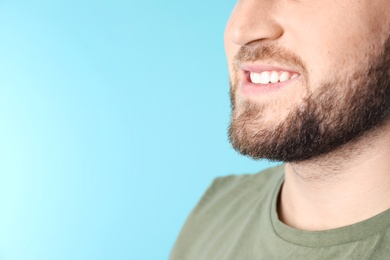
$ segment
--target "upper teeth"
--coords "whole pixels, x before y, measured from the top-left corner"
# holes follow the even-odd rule
[[[250,72],[250,79],[252,83],[259,84],[267,84],[272,83],[283,82],[298,77],[298,74],[284,71],[285,72],[269,71],[263,71],[265,72],[258,73],[254,72]]]

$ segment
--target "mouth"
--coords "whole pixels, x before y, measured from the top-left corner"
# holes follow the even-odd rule
[[[253,65],[241,65],[240,67],[242,74],[243,78],[242,87],[244,94],[262,94],[273,91],[276,91],[294,82],[300,77],[299,73],[290,69],[275,66]]]
[[[300,75],[299,74],[286,71],[264,71],[260,73],[254,72],[246,72],[249,73],[249,79],[251,83],[256,84],[262,85],[275,84],[279,82],[285,82],[296,78]]]

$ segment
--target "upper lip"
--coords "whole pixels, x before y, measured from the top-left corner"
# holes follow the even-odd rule
[[[265,71],[274,71],[281,72],[279,71],[285,72],[283,71],[288,72],[294,74],[301,74],[298,72],[293,70],[293,69],[280,66],[260,64],[253,64],[245,63],[241,63],[240,65],[239,63],[239,68],[245,72],[248,72],[261,73]]]

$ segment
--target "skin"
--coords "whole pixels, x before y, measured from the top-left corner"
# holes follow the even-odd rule
[[[242,46],[253,48],[263,45],[272,44],[289,51],[293,53],[303,61],[307,70],[296,82],[274,92],[253,96],[243,95],[237,85],[231,90],[236,99],[236,110],[242,109],[240,105],[245,99],[263,106],[263,128],[270,128],[286,119],[290,111],[302,102],[307,95],[314,92],[324,82],[329,78],[342,78],[352,74],[357,68],[370,63],[370,57],[378,55],[390,33],[390,6],[387,0],[372,1],[366,0],[318,0],[314,1],[304,0],[239,0],[228,23],[225,34],[225,46],[231,81],[240,81],[234,78],[233,64],[234,58]],[[356,223],[376,215],[390,208],[390,133],[390,122],[385,122],[381,126],[358,139],[340,148],[318,158],[285,164],[285,181],[280,195],[279,208],[279,217],[286,225],[303,230],[323,230],[336,228]],[[269,59],[254,61],[253,64],[271,65],[285,67],[276,61]]]

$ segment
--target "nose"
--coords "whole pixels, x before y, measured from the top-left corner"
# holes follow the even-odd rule
[[[283,27],[278,22],[273,12],[276,10],[276,5],[274,0],[240,0],[235,7],[230,18],[225,31],[225,40],[241,46],[248,45],[253,42],[258,41],[266,42],[267,41],[274,41],[283,35]]]

